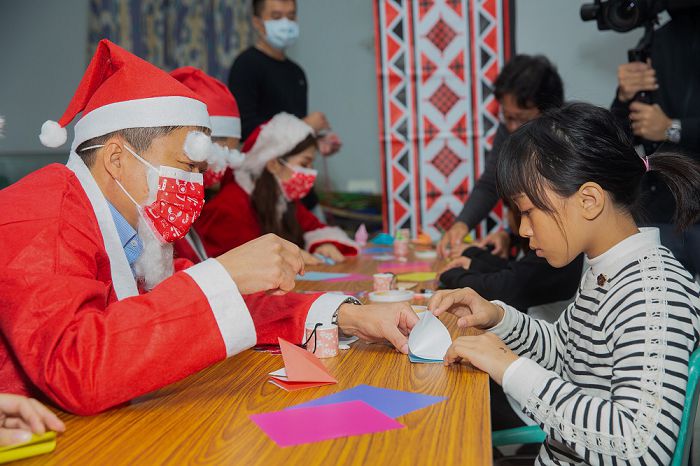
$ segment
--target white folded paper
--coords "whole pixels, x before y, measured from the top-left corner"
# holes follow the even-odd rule
[[[452,342],[449,331],[439,319],[430,312],[423,312],[420,316],[420,320],[412,330],[409,336],[408,346],[410,354],[422,359],[435,361],[443,359]]]

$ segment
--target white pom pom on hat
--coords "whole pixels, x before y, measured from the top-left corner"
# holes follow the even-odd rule
[[[67,140],[67,130],[59,125],[56,121],[48,120],[42,124],[41,131],[39,138],[41,142],[44,146],[53,148],[62,146]]]
[[[190,131],[186,137],[184,145],[184,151],[191,160],[197,162],[202,162],[210,158],[213,150],[212,142],[210,137],[200,131]]]

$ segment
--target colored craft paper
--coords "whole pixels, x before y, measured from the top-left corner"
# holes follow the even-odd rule
[[[335,279],[341,279],[350,275],[349,273],[335,273],[325,272],[311,271],[307,271],[303,276],[299,275],[295,276],[297,281],[327,281]]]
[[[389,254],[383,254],[379,255],[373,256],[373,259],[379,261],[391,261],[396,259],[396,256]]]
[[[319,406],[356,400],[365,402],[374,408],[393,418],[395,418],[443,401],[447,398],[376,387],[368,385],[358,385],[358,386],[316,399],[309,402],[294,406],[288,409],[295,409],[314,406]]]
[[[56,433],[51,431],[41,435],[34,434],[29,442],[12,446],[0,447],[0,464],[18,460],[52,452],[56,446]]]
[[[442,362],[447,351],[452,342],[449,332],[442,322],[430,312],[425,312],[420,315],[420,320],[411,331],[408,342],[409,350],[409,359],[413,362]]]
[[[413,282],[417,282],[430,281],[434,280],[437,276],[436,272],[414,272],[410,273],[401,274],[397,275],[397,279],[401,281]]]
[[[372,254],[388,254],[392,252],[392,248],[380,247],[374,247],[370,248],[366,248],[361,250],[361,254],[367,255]]]
[[[418,272],[428,272],[432,270],[431,264],[427,262],[389,262],[378,265],[378,272],[382,273],[387,272],[397,273]]]
[[[320,360],[313,354],[300,347],[293,344],[281,338],[278,338],[284,362],[284,373],[278,372],[271,374],[270,382],[288,391],[293,391],[308,388],[338,383],[337,381],[327,370]]]
[[[311,443],[331,439],[398,429],[404,426],[361,400],[341,403],[260,414],[250,416],[251,420],[261,428],[274,442],[283,447]]]
[[[351,274],[344,274],[344,277],[332,278],[325,280],[330,283],[342,282],[359,281],[368,281],[372,280],[372,277],[362,274],[357,274],[353,273]]]

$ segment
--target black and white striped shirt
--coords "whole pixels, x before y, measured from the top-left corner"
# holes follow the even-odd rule
[[[591,259],[575,300],[554,325],[534,319],[500,302],[506,311],[502,321],[490,330],[501,338],[521,357],[506,370],[503,382],[504,391],[518,402],[526,414],[537,422],[548,435],[539,455],[537,464],[646,465],[669,464],[676,444],[685,396],[689,357],[700,341],[700,288],[667,248],[660,245],[658,229],[643,229],[598,257]]]

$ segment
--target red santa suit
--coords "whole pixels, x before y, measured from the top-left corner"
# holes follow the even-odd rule
[[[327,322],[345,297],[333,295],[242,296],[230,276],[219,262],[211,258],[165,279],[151,291],[140,295],[105,198],[84,162],[72,151],[67,165],[49,165],[0,192],[0,237],[4,238],[0,256],[0,391],[48,398],[66,411],[84,415],[96,413],[164,386],[258,343],[275,343],[277,336],[301,342],[305,323]],[[186,118],[201,118],[187,123],[179,116],[165,124],[206,125],[206,110],[186,95],[176,99],[136,99],[127,101],[125,116],[148,114],[148,110],[163,103],[157,115],[162,118],[171,103],[191,106]],[[115,107],[85,114],[76,126],[74,147],[105,129],[105,125],[92,125]],[[103,59],[112,65],[137,58],[104,40],[96,52],[104,54],[107,46],[117,57]],[[61,140],[54,134],[42,133],[42,142]],[[153,71],[149,68],[137,73],[143,83]],[[72,117],[58,122],[62,129]],[[51,133],[57,127],[45,124]],[[165,85],[151,87],[162,91]]]
[[[256,182],[268,161],[281,157],[293,149],[314,131],[311,127],[293,115],[281,113],[259,127],[248,137],[243,147],[245,158],[242,166],[235,171],[233,177],[226,176],[221,191],[211,200],[206,203],[199,218],[194,226],[202,241],[208,255],[214,257],[264,234],[261,228],[259,219],[252,205],[250,197]],[[299,201],[294,201],[296,219],[304,234],[304,248],[312,253],[323,244],[334,244],[343,255],[356,255],[359,247],[339,228],[325,225]],[[277,209],[277,213],[280,217],[288,205],[280,193]]]

